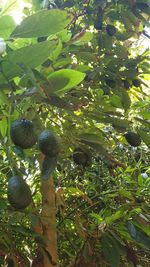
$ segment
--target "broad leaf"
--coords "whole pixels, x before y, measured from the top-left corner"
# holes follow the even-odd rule
[[[46,42],[43,42],[31,45],[32,46],[27,46],[11,52],[7,55],[4,57],[2,67],[3,65],[3,70],[5,74],[8,78],[12,78],[16,76],[18,76],[24,73],[24,72],[20,66],[22,64],[28,66],[26,67],[34,68],[43,63],[51,53],[54,50],[55,46],[54,42],[48,41],[44,41]]]
[[[73,37],[73,41],[72,42],[77,45],[84,45],[82,44],[87,43],[91,41],[93,37],[93,33],[91,32],[84,32],[84,34],[80,36],[80,34],[76,34],[78,35]]]
[[[14,29],[16,25],[12,17],[8,15],[4,15],[6,16],[2,16],[0,19],[0,37],[5,38],[5,39],[8,38]]]
[[[7,119],[4,117],[0,122],[0,130],[1,134],[3,137],[3,139],[6,135],[7,131]]]
[[[138,132],[141,137],[146,145],[150,148],[150,133],[146,132],[141,129],[139,129]]]
[[[1,90],[0,93],[0,106],[5,104],[8,105],[9,105],[9,101],[5,93]],[[9,86],[7,87],[6,85],[6,88],[9,88]],[[3,87],[4,89],[4,86]]]
[[[129,127],[129,123],[128,120],[124,119],[122,119],[115,117],[108,117],[104,118],[101,120],[107,123],[109,123],[116,127],[120,127],[125,129]]]
[[[127,228],[132,238],[137,242],[142,244],[149,249],[150,249],[150,237],[147,237],[149,236],[145,234],[144,231],[143,231],[138,227],[134,225],[131,221],[128,221],[127,224]]]
[[[114,94],[115,95],[110,96],[110,102],[112,105],[113,106],[118,108],[122,108],[120,109],[124,108],[122,107],[122,103],[120,97]]]
[[[100,134],[84,133],[80,135],[80,141],[89,146],[98,152],[100,152],[102,155],[107,156],[108,154],[106,149],[104,148],[107,147],[107,143],[104,139],[104,137],[99,133]]]
[[[65,65],[70,65],[72,61],[71,58],[68,57],[66,58],[61,59],[63,58],[59,59],[57,59],[56,63],[55,63],[52,65],[56,68],[60,68],[61,66],[61,68],[67,66]]]
[[[101,243],[102,241],[102,250],[107,261],[110,265],[111,267],[115,267],[119,266],[120,262],[120,256],[121,252],[119,248],[118,242],[116,242],[116,241],[113,237],[106,233],[105,232],[102,236]]]
[[[14,38],[29,38],[43,36],[48,36],[52,34],[54,34],[61,31],[71,22],[72,18],[72,16],[65,11],[54,9],[52,10],[42,10],[24,19],[21,24],[16,27],[11,36]]]
[[[92,62],[96,62],[97,60],[96,56],[92,53],[90,52],[82,51],[84,52],[78,52],[77,54],[77,58],[78,58],[84,61]]]
[[[67,187],[65,188],[64,189],[65,193],[69,195],[69,196],[73,196],[80,197],[84,195],[85,195],[85,193],[76,187]]]
[[[62,48],[62,45],[61,40],[59,40],[56,48],[51,54],[49,58],[53,61],[55,61],[61,52]]]
[[[55,92],[58,93],[58,94],[67,92],[70,89],[77,85],[84,79],[85,75],[84,73],[77,71],[69,69],[64,69],[57,71],[49,75],[48,78],[51,84],[52,84],[52,88],[51,88],[49,93]]]
[[[2,10],[2,14],[4,14],[2,15],[9,14],[15,9],[19,7],[19,1],[17,0],[7,0],[7,1],[0,1],[0,6],[1,4],[1,2],[2,2],[2,8],[3,6]]]
[[[124,90],[123,89],[120,93],[120,96],[122,103],[123,106],[125,111],[129,109],[131,104],[131,100],[128,93]]]

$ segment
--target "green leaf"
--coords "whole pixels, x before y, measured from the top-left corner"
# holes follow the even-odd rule
[[[9,101],[5,93],[1,90],[0,93],[0,105],[6,105],[4,104],[9,105]]]
[[[15,232],[20,233],[25,236],[32,236],[30,235],[36,236],[36,233],[32,230],[29,228],[25,226],[17,225],[10,225],[10,229],[14,231]]]
[[[57,33],[61,31],[71,22],[72,18],[72,16],[65,11],[54,9],[52,10],[42,10],[24,19],[21,24],[16,27],[11,36],[11,37],[16,38],[29,38],[43,36],[49,36],[49,35]]]
[[[135,116],[135,120],[139,121],[142,125],[149,128],[150,130],[150,121],[148,120],[144,120],[140,118],[136,117]]]
[[[141,129],[138,129],[138,132],[141,137],[146,145],[150,148],[150,133],[146,132]]]
[[[125,129],[129,127],[129,122],[127,120],[118,118],[116,117],[108,117],[104,118],[101,120],[107,123],[109,123],[116,127],[120,127]]]
[[[93,33],[91,32],[85,32],[84,35],[83,34],[80,38],[74,39],[76,40],[72,42],[76,45],[82,45],[89,42],[93,39]]]
[[[60,68],[61,66],[61,68],[71,64],[72,60],[72,59],[68,57],[66,58],[57,59],[57,61],[53,64],[54,68]]]
[[[107,147],[107,144],[102,135],[102,134],[98,133],[100,134],[85,133],[81,133],[83,134],[80,134],[80,138],[81,142],[86,143],[84,144],[88,145],[95,150],[106,156],[108,155],[107,150],[103,147]]]
[[[58,44],[56,48],[51,54],[49,58],[53,61],[55,61],[61,52],[62,48],[62,43],[60,39],[58,42]]]
[[[85,61],[88,62],[86,61],[91,62],[96,62],[97,60],[96,56],[92,53],[90,52],[78,52],[76,56],[78,56],[76,57],[82,60],[83,61]]]
[[[27,67],[34,68],[38,66],[44,62],[54,49],[55,47],[55,43],[50,41],[46,41],[44,42],[43,42],[24,47],[17,50],[11,52],[3,58],[3,62],[2,64],[4,73],[8,78],[12,78],[16,76],[18,76],[24,73],[24,71],[18,66],[21,64],[23,64],[27,66]]]
[[[137,242],[142,244],[149,249],[150,249],[150,238],[149,236],[145,234],[145,232],[140,229],[140,228],[136,226],[130,221],[128,221],[127,224],[127,228],[132,238]]]
[[[8,15],[4,15],[6,16],[2,16],[0,19],[0,37],[5,39],[8,38],[14,29],[16,25],[12,17]]]
[[[58,34],[59,37],[62,42],[68,42],[71,38],[72,34],[70,32],[69,33],[67,29],[65,29],[60,32]]]
[[[120,97],[117,95],[112,95],[110,98],[110,103],[115,107],[119,108],[123,108],[122,105],[122,103]]]
[[[85,141],[94,143],[98,144],[102,144],[104,140],[104,137],[101,132],[95,134],[95,133],[86,132],[81,134],[80,133],[80,137],[83,141],[84,139]]]
[[[3,7],[2,12],[3,16],[5,14],[9,14],[15,9],[19,7],[19,5],[17,4],[19,4],[17,0],[9,0],[5,1],[0,1],[0,2],[4,2],[2,6]]]
[[[43,161],[42,166],[42,176],[44,180],[48,180],[55,169],[57,164],[57,157],[50,157],[46,156]]]
[[[119,210],[118,210],[113,214],[110,216],[105,218],[106,223],[109,224],[113,224],[114,222],[122,217],[123,217],[124,213],[125,215],[124,208],[123,208]]]
[[[30,237],[30,236],[34,237],[36,242],[44,246],[48,245],[47,244],[47,239],[41,235],[36,233],[31,229],[25,226],[17,225],[10,225],[9,229],[10,228],[13,231],[17,233],[21,233],[24,236]]]
[[[134,198],[131,193],[131,192],[128,191],[122,188],[120,189],[119,189],[118,193],[122,196],[131,200],[132,202],[134,199]]]
[[[48,78],[49,80],[52,85],[52,89],[50,89],[50,94],[54,92],[57,93],[64,93],[68,91],[70,89],[77,85],[84,79],[85,75],[84,73],[77,71],[69,69],[64,69],[57,71],[49,75]]]
[[[0,131],[3,137],[5,137],[7,132],[7,120],[8,119],[4,118],[0,121]]]
[[[67,188],[63,188],[65,193],[72,196],[80,197],[85,195],[85,193],[81,191],[81,190],[76,187],[65,187]]]
[[[118,243],[113,237],[106,233],[105,232],[102,236],[101,241],[102,246],[102,250],[107,261],[110,265],[111,267],[115,267],[119,266],[120,262],[120,257],[121,251],[120,251]]]
[[[91,70],[91,69],[88,65],[82,64],[81,64],[77,66],[76,69],[77,70],[82,72],[86,72]]]
[[[123,106],[125,111],[129,109],[131,104],[131,100],[127,92],[128,91],[122,90],[120,94],[120,96],[122,103]]]

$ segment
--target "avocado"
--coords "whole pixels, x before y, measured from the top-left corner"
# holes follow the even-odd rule
[[[49,130],[46,130],[42,132],[39,136],[39,141],[38,139],[39,147],[40,151],[45,155],[50,157],[54,157],[55,156],[59,153],[60,147],[58,139],[53,132]]]
[[[105,78],[105,82],[109,87],[114,88],[115,88],[116,84],[116,82],[112,79],[107,78],[106,80]]]
[[[135,87],[139,87],[141,83],[140,84],[140,80],[136,79],[134,79],[133,78],[132,83]]]
[[[74,161],[77,165],[81,165],[85,167],[85,166],[89,166],[91,162],[91,157],[88,152],[79,147],[78,147],[74,150],[73,155],[73,159]]]
[[[32,200],[31,192],[29,187],[23,179],[23,178],[18,176],[14,176],[10,178],[8,182],[7,193],[8,200],[12,207],[13,207],[18,210],[20,210],[24,209],[28,206],[29,206]]]
[[[15,145],[19,146],[24,149],[30,148],[36,143],[37,139],[37,138],[33,124],[31,121],[24,119],[19,119],[21,120],[16,120],[16,121],[12,123],[10,130],[10,135],[12,140]]]
[[[128,90],[130,89],[131,85],[128,81],[129,80],[123,80],[123,84],[125,89]]]
[[[132,146],[136,147],[140,145],[141,144],[141,140],[140,136],[136,133],[132,132],[127,132],[125,135],[125,137],[128,143]]]
[[[106,26],[106,31],[109,36],[114,36],[116,32],[116,29],[113,25],[109,24]]]
[[[96,19],[94,23],[94,28],[97,30],[102,30],[102,22],[100,21],[98,20],[100,19]]]

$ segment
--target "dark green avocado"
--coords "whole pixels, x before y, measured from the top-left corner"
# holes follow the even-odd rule
[[[85,166],[89,166],[91,162],[91,155],[86,151],[79,147],[75,149],[73,153],[73,158],[74,162],[78,165],[81,165],[85,167]]]
[[[130,89],[131,85],[128,81],[129,80],[123,80],[123,84],[125,89],[128,90]]]
[[[141,83],[140,80],[136,79],[134,79],[133,78],[132,83],[135,87],[139,87]]]
[[[125,135],[125,137],[128,143],[132,146],[136,147],[140,145],[141,144],[141,140],[140,136],[136,133],[132,132],[127,132]]]
[[[97,30],[102,30],[102,22],[98,19],[96,20],[95,20],[94,24],[94,28]]]
[[[37,138],[33,124],[31,121],[24,119],[19,119],[21,120],[16,120],[16,121],[12,123],[10,130],[10,135],[12,140],[15,145],[19,146],[24,149],[30,148],[36,143],[37,139]]]
[[[24,209],[28,206],[29,206],[32,200],[31,192],[29,187],[23,179],[24,178],[22,178],[18,176],[14,176],[10,178],[8,182],[7,193],[8,200],[12,207],[13,207],[18,210],[20,210]]]
[[[116,84],[116,82],[112,79],[107,78],[106,77],[105,82],[109,87],[114,88],[115,88]]]
[[[106,31],[109,36],[114,36],[116,32],[116,29],[113,25],[109,24],[106,26]]]
[[[56,156],[59,153],[60,147],[58,139],[55,135],[54,133],[49,130],[46,130],[42,132],[39,136],[39,141],[38,139],[39,144],[39,148],[42,153],[47,156],[52,157]]]

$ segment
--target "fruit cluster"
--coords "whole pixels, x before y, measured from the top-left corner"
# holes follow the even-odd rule
[[[55,135],[54,133],[49,130],[44,130],[37,138],[37,135],[33,124],[31,121],[24,119],[19,119],[21,120],[17,120],[11,125],[10,134],[12,141],[15,145],[21,147],[19,148],[25,149],[32,148],[36,143],[38,140],[38,145],[39,149],[45,156],[50,158],[53,162],[53,158],[56,158],[59,152],[59,148],[60,148],[58,139]],[[32,197],[30,188],[29,187],[23,179],[22,177],[18,176],[14,176],[9,179],[8,184],[7,192],[8,200],[12,207],[13,207],[18,210],[20,210],[24,209],[28,206],[29,206],[32,201]]]
[[[31,148],[38,142],[39,149],[45,156],[46,161],[42,164],[47,167],[47,163],[49,169],[49,165],[53,165],[56,160],[60,149],[60,145],[57,136],[53,132],[49,130],[43,130],[37,138],[36,132],[34,126],[32,122],[25,119],[21,119],[16,121],[11,125],[10,134],[12,140],[15,145],[20,147],[23,149]],[[32,197],[31,192],[29,187],[23,179],[23,178],[18,176],[14,176],[9,179],[7,193],[9,202],[15,209],[20,210],[24,209],[32,202]],[[91,162],[91,154],[83,147],[76,147],[73,153],[73,159],[76,164],[85,167],[89,166]],[[132,132],[128,132],[124,135],[129,145],[136,147],[141,144],[141,140],[140,136],[136,133]],[[47,168],[46,171],[47,172]]]

